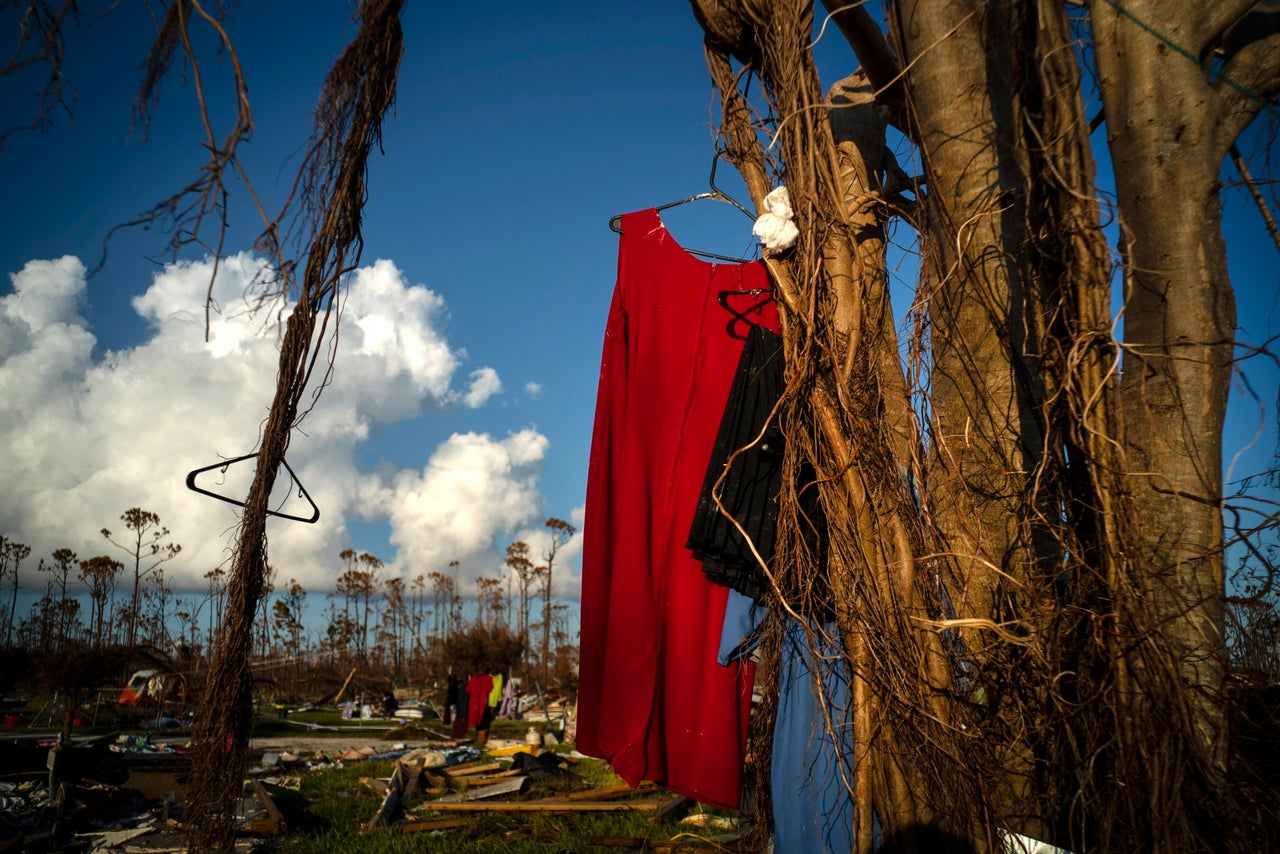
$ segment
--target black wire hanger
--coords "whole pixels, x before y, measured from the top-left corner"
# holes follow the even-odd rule
[[[657,206],[653,210],[661,211],[699,200],[708,199],[729,203],[753,221],[757,216],[716,185],[715,181],[718,163],[724,152],[717,151],[713,159],[709,179],[710,191],[700,193],[672,202]],[[749,260],[695,249],[685,249],[689,253],[718,260],[735,263],[744,263]],[[623,215],[616,215],[609,220],[609,228],[616,233],[622,234],[621,221]]]
[[[234,464],[258,457],[258,453],[251,453],[196,469],[188,473],[186,479],[186,486],[193,491],[241,507],[245,506],[244,502],[197,486],[196,479],[199,474],[217,469],[224,473]],[[275,510],[267,510],[267,515],[312,524],[319,520],[320,510],[286,460],[281,461],[297,488],[299,497],[305,499],[313,511],[309,518],[290,514]]]

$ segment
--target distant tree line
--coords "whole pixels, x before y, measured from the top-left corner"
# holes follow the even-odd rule
[[[458,561],[408,578],[384,575],[385,563],[370,553],[347,549],[339,553],[340,569],[318,617],[308,615],[309,592],[295,577],[277,586],[277,570],[271,566],[254,633],[255,670],[282,696],[318,696],[354,668],[362,681],[382,680],[389,684],[438,680],[451,666],[458,673],[484,664],[496,668],[491,648],[510,650],[501,666],[544,687],[572,692],[577,658],[576,633],[569,624],[569,607],[554,600],[553,582],[561,551],[577,529],[554,516],[544,523],[550,535],[540,552],[521,541],[513,542],[491,576],[478,577],[474,597],[462,596]],[[157,514],[134,506],[121,515],[124,531],[100,530],[116,553],[81,558],[70,548],[60,548],[38,562],[35,586],[28,571],[32,548],[12,538],[0,535],[0,646],[44,657],[76,651],[148,647],[171,658],[175,666],[199,672],[220,626],[226,599],[227,571],[219,566],[204,574],[205,590],[187,595],[176,595],[165,566],[182,552]],[[19,606],[20,599],[34,602],[29,609]]]

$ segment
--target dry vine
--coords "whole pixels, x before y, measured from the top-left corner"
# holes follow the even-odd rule
[[[295,425],[304,412],[303,397],[312,386],[314,372],[321,363],[331,370],[333,351],[320,345],[333,340],[330,330],[345,275],[357,265],[362,246],[361,213],[365,199],[368,158],[381,139],[381,120],[394,101],[396,80],[403,47],[399,16],[404,0],[367,0],[358,8],[359,31],[327,75],[317,109],[315,130],[303,172],[302,187],[306,210],[312,213],[307,255],[282,343],[276,392],[262,437],[254,480],[245,504],[228,585],[228,603],[193,732],[193,771],[188,822],[195,851],[233,850],[234,808],[241,789],[244,758],[252,725],[249,662],[252,624],[265,583],[267,544],[265,522],[270,494]],[[276,272],[287,279],[293,268],[283,264]]]

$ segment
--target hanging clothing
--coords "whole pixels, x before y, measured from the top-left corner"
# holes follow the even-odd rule
[[[504,718],[512,716],[514,711],[514,703],[515,699],[514,684],[512,679],[508,679],[504,681],[502,692],[502,701],[499,708],[498,716]]]
[[[783,438],[775,408],[784,388],[782,337],[762,326],[753,326],[747,335],[704,480],[687,545],[704,559],[704,571],[712,581],[732,588],[755,600],[769,587],[755,554],[767,562],[774,552],[777,518],[777,499],[781,482]],[[750,543],[717,506],[716,497],[750,539]]]
[[[502,697],[503,675],[499,673],[497,674],[490,674],[492,682],[492,686],[488,698],[488,704],[490,708],[497,708],[501,702]]]
[[[712,584],[685,543],[743,342],[731,333],[745,322],[777,328],[776,305],[766,297],[771,287],[763,264],[710,264],[687,253],[666,230],[654,209],[623,215],[617,280],[605,333],[589,471],[584,526],[580,671],[577,748],[606,760],[632,786],[646,779],[708,804],[735,810],[739,804],[742,767],[754,667],[740,661],[722,667],[715,661],[728,588]]]
[[[484,722],[488,708],[488,699],[492,686],[492,678],[487,674],[482,673],[473,675],[469,680],[466,688],[469,698],[467,721],[468,727],[480,727]]]
[[[814,640],[812,648],[802,623],[786,614],[779,667],[779,697],[771,756],[771,784],[775,831],[774,854],[844,854],[854,848],[852,697],[851,684],[836,624],[810,625]],[[823,707],[830,718],[830,729]]]
[[[784,361],[781,336],[758,324],[748,333],[719,428],[687,543],[703,560],[704,571],[712,581],[732,588],[755,600],[770,586],[760,562],[770,565],[775,549],[785,440],[780,423],[784,413],[775,410],[785,388]],[[816,567],[824,567],[829,544],[825,516],[820,501],[813,467],[806,462],[800,465],[797,477],[797,518]],[[832,620],[829,595],[809,598],[810,617],[821,622]],[[725,516],[717,505],[716,495],[733,520]],[[818,583],[816,589],[830,589]]]
[[[458,694],[458,703],[450,734],[453,739],[465,739],[469,724],[469,709],[470,697],[466,687],[459,683]]]
[[[773,851],[777,854],[841,854],[853,850],[854,840],[852,702],[851,680],[835,623],[820,626],[811,621],[812,645],[802,622],[782,613],[783,633],[779,654],[778,699],[772,742],[770,787],[774,826]],[[729,592],[718,658],[724,663],[751,655],[760,638],[760,630],[769,615],[767,609],[734,589]],[[873,847],[879,847],[878,821],[873,826]]]
[[[460,682],[457,677],[450,673],[447,678],[447,687],[444,708],[442,718],[442,722],[447,725],[451,723],[452,717],[456,710],[460,708],[459,701],[459,697],[461,690]]]

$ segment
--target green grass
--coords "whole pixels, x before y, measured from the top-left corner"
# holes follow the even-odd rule
[[[407,833],[393,827],[381,828],[367,835],[360,832],[361,825],[373,816],[382,799],[358,779],[362,777],[390,777],[395,763],[390,760],[357,763],[341,769],[310,772],[303,777],[300,793],[274,789],[273,795],[290,824],[290,833],[279,850],[285,854],[392,854],[396,852],[494,852],[502,854],[547,854],[551,852],[601,852],[600,848],[583,846],[581,839],[588,836],[601,836],[664,839],[695,829],[670,821],[650,823],[649,813],[605,812],[544,816],[536,814],[450,814],[468,820],[465,826],[434,833]],[[582,760],[572,769],[581,780],[600,785],[622,782],[605,763],[593,760]],[[408,803],[408,811],[421,821],[444,815],[429,812],[420,797]],[[548,796],[560,788],[582,788],[571,781],[561,787],[537,787],[519,796],[522,800]],[[670,797],[664,793],[652,797]]]

